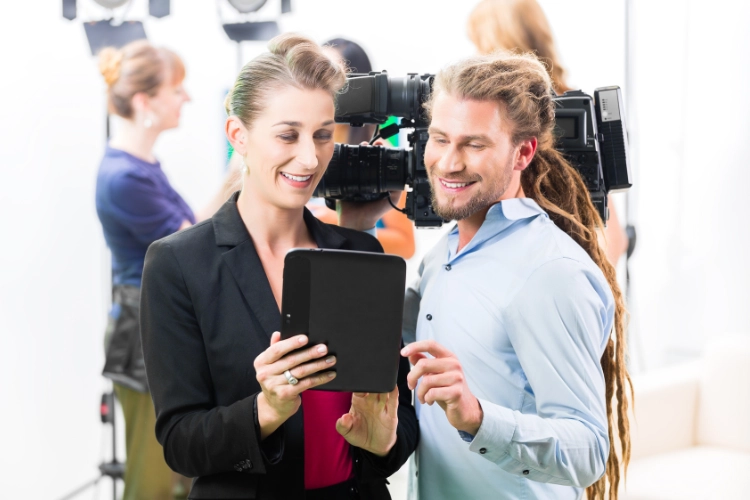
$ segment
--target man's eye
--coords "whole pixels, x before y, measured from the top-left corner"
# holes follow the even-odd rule
[[[479,150],[481,149],[485,146],[478,144],[469,144],[468,147],[472,148],[470,149]]]
[[[443,138],[433,138],[432,140],[437,143],[441,144],[445,144],[448,142]]]

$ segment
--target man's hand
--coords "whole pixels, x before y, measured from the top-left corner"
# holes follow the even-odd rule
[[[386,197],[380,200],[369,202],[341,201],[337,201],[338,226],[362,231],[370,229],[376,226],[377,222],[386,214],[392,210],[392,205]],[[402,191],[394,191],[390,193],[390,198],[393,205],[397,205],[401,196]]]
[[[336,430],[353,446],[363,449],[381,457],[386,456],[396,442],[396,432],[398,424],[398,386],[390,393],[379,394],[373,393],[353,393],[352,398],[352,404],[349,412],[336,421]]]
[[[410,389],[414,390],[420,378],[422,379],[416,395],[420,403],[431,405],[436,402],[445,412],[450,424],[457,429],[475,436],[482,422],[483,412],[479,402],[469,389],[459,360],[443,346],[433,341],[419,341],[402,348],[401,355],[408,358],[413,367],[408,376],[408,384]],[[427,357],[424,353],[431,354],[432,358]]]

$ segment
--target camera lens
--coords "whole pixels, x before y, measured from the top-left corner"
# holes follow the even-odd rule
[[[406,118],[411,119],[413,114],[413,103],[417,101],[415,82],[413,78],[407,77],[389,77],[389,90],[388,94],[389,98],[388,107],[390,114]]]
[[[424,103],[429,97],[431,90],[432,78],[423,79],[415,74],[411,74],[404,77],[388,77],[388,113],[393,116],[398,116],[410,120],[415,120],[421,123],[426,123],[426,118],[422,107]]]
[[[403,190],[406,183],[409,157],[407,151],[376,146],[353,146],[342,144],[335,144],[334,154],[326,172],[316,189],[314,196],[354,201],[371,201],[385,197],[388,191]]]

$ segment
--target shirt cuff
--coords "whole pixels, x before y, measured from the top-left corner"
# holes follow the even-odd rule
[[[508,449],[512,441],[517,426],[513,411],[509,409],[482,399],[478,399],[483,411],[483,420],[477,433],[471,441],[469,448],[470,451],[478,453],[488,460],[496,462],[508,453]]]
[[[469,443],[473,441],[474,437],[475,436],[467,432],[458,429],[458,433],[462,440]]]

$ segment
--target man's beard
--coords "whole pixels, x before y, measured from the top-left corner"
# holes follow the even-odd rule
[[[447,202],[442,205],[440,204],[436,195],[435,184],[440,182],[436,176],[429,175],[433,211],[439,216],[446,220],[453,220],[457,221],[465,219],[480,211],[489,207],[497,202],[497,201],[508,188],[511,178],[509,169],[506,169],[506,175],[501,177],[494,183],[487,186],[485,190],[480,189],[468,202],[461,206],[451,206],[449,203],[452,197],[449,197]],[[468,182],[475,181],[479,182],[483,179],[477,175],[476,178],[468,180],[464,179],[449,179],[454,182]]]

